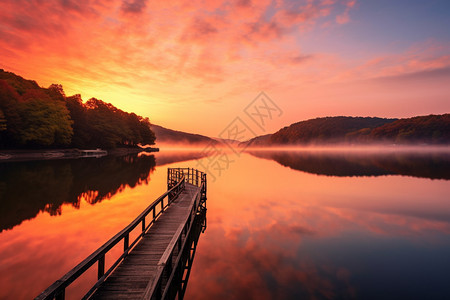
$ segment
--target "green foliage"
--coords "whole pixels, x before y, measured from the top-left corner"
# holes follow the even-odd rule
[[[28,90],[22,97],[23,101],[19,103],[18,109],[21,115],[27,117],[22,119],[19,129],[19,135],[21,144],[25,145],[50,146],[54,145],[59,146],[64,146],[70,144],[73,131],[71,126],[72,122],[64,102],[51,100],[49,95],[45,93],[42,89],[36,89],[34,90]]]
[[[1,133],[0,146],[10,145],[14,145],[19,135],[18,131],[21,123],[21,117],[18,110],[18,106],[20,95],[4,80],[0,80],[0,108],[3,112],[6,122],[6,126],[7,130]]]
[[[89,143],[91,139],[87,117],[86,109],[79,94],[66,98],[66,104],[68,109],[70,113],[71,118],[73,121],[73,130],[72,145],[79,148],[85,148],[89,147]]]
[[[62,85],[58,84],[51,84],[48,89],[45,90],[45,91],[49,96],[50,98],[54,100],[65,101],[66,96],[64,91]]]
[[[113,105],[94,98],[87,101],[84,106],[79,100],[69,98],[68,106],[75,123],[83,121],[82,125],[75,127],[74,146],[80,146],[85,145],[91,147],[114,148],[118,146],[129,146],[134,147],[140,144],[144,145],[147,144],[151,145],[154,144],[155,138],[154,134],[151,130],[148,118],[145,119],[133,113],[127,113],[113,106]],[[82,144],[75,144],[80,141]]]
[[[5,115],[4,114],[2,110],[0,108],[0,132],[5,131],[6,131],[7,128]]]
[[[144,118],[140,117],[139,131],[141,136],[141,142],[140,142],[143,146],[148,145],[153,145],[155,142],[156,138],[155,133],[149,128],[151,128],[151,124],[148,118]]]
[[[83,104],[80,94],[67,98],[61,85],[53,84],[47,89],[39,87],[34,81],[26,80],[12,73],[0,70],[0,147],[7,147],[11,148],[18,147],[53,147],[70,146],[82,148],[114,148],[118,146],[127,146],[134,147],[139,144],[146,145],[153,145],[156,137],[151,130],[148,118],[143,118],[133,113],[127,113],[106,102],[93,98]]]

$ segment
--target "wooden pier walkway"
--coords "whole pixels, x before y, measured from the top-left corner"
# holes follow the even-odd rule
[[[199,223],[200,216],[205,215],[206,187],[206,174],[194,169],[186,168],[169,168],[167,177],[168,191],[157,199],[128,226],[116,235],[77,266],[39,295],[36,299],[65,299],[65,288],[96,263],[98,267],[98,280],[83,299],[173,299],[178,295],[179,299],[183,297],[200,230]],[[123,240],[124,252],[105,273],[105,256],[109,250]],[[137,228],[141,223],[141,234],[130,244],[129,240],[130,232]]]

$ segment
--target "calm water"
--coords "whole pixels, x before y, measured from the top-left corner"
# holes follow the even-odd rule
[[[208,181],[207,230],[200,237],[185,299],[444,299],[450,295],[448,276],[450,263],[450,154],[433,154],[390,153],[386,154],[286,152],[255,152],[241,155],[214,181]],[[29,299],[34,297],[128,224],[153,200],[166,190],[167,167],[197,167],[198,154],[170,152],[138,157],[129,156],[95,159],[0,163],[0,299]],[[94,267],[66,292],[77,299],[89,288],[97,273]]]

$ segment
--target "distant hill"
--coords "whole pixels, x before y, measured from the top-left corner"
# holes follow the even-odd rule
[[[258,136],[249,140],[250,141],[244,142],[243,141],[243,145],[245,143],[254,147],[259,146],[263,147],[271,144],[271,141],[270,141],[272,134],[265,134],[267,135]]]
[[[396,121],[373,129],[370,133],[369,138],[375,140],[380,140],[393,141],[397,143],[419,142],[432,143],[450,143],[450,114],[444,114],[442,115],[437,115],[419,116],[410,118],[400,119]]]
[[[209,137],[197,134],[188,133],[186,132],[169,129],[158,125],[153,124],[149,126],[155,134],[156,138],[156,145],[167,144],[174,145],[181,144],[185,144],[190,146],[195,145],[205,145],[211,143],[215,144],[219,142]]]
[[[364,117],[345,117],[343,116],[318,118],[299,122],[283,128],[275,133],[254,138],[246,142],[250,146],[274,146],[297,145],[320,145],[338,143],[376,143],[383,142],[404,144],[406,143],[446,144],[450,143],[450,114],[434,115],[424,116],[402,119],[395,119]]]

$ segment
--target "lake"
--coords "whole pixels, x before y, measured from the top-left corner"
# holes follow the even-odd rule
[[[186,299],[441,299],[450,294],[447,275],[450,266],[450,151],[426,152],[390,151],[386,152],[330,151],[254,151],[235,155],[227,167],[208,175],[207,226],[199,240],[186,292]],[[199,162],[209,161],[201,153],[169,151],[150,155],[24,162],[0,162],[0,299],[29,299],[36,296],[132,221],[136,216],[166,189],[167,167],[191,167],[201,169]],[[97,271],[95,267],[66,290],[67,299],[78,299],[93,283]]]

